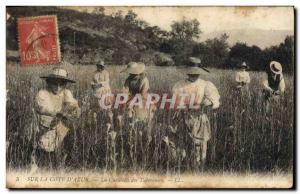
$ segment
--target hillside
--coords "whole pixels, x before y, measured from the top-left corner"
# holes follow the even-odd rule
[[[100,57],[111,63],[124,64],[128,62],[128,60],[141,59],[147,60],[157,53],[155,51],[157,47],[154,43],[157,38],[152,32],[152,27],[147,26],[143,27],[131,22],[130,20],[126,21],[122,18],[93,13],[87,13],[55,7],[7,7],[7,13],[11,16],[7,22],[7,50],[18,50],[18,44],[16,26],[16,19],[19,17],[46,15],[57,15],[58,19],[59,31],[61,48],[64,58],[71,61],[79,61],[83,63],[88,63]]]

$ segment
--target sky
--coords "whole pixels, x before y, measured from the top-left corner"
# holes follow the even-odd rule
[[[183,18],[190,19],[197,19],[200,23],[202,31],[205,32],[220,31],[232,29],[252,29],[275,30],[294,30],[294,12],[293,7],[105,7],[105,14],[111,14],[121,9],[126,14],[127,10],[132,10],[139,16],[137,17],[148,22],[152,25],[156,25],[164,29],[169,30],[172,23],[174,21],[182,20]],[[93,7],[82,8],[81,6],[80,10],[86,9],[92,12]]]
[[[138,16],[138,18],[146,21],[151,25],[156,25],[165,30],[170,30],[172,22],[183,20],[184,18],[188,20],[197,19],[200,23],[200,28],[202,32],[200,41],[217,36],[224,32],[228,33],[230,38],[228,43],[233,44],[238,41],[249,43],[251,45],[257,45],[263,48],[273,45],[278,44],[283,41],[286,35],[292,35],[294,31],[294,8],[290,6],[291,7],[199,7],[195,6],[185,7],[155,7],[151,6],[145,7],[109,7],[105,7],[105,14],[109,15],[121,10],[125,14],[130,10],[134,11]],[[81,11],[86,11],[91,12],[95,9],[92,7],[71,7],[71,9],[75,9]]]

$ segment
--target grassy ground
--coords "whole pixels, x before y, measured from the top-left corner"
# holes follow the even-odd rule
[[[203,75],[203,78],[211,81],[218,87],[221,97],[221,104],[213,124],[213,136],[209,143],[207,162],[208,170],[216,172],[266,172],[271,173],[290,172],[293,168],[294,91],[294,76],[285,74],[285,79],[287,88],[279,103],[273,106],[273,113],[270,120],[265,119],[263,111],[261,88],[261,82],[264,72],[249,72],[252,79],[250,86],[251,94],[249,100],[240,101],[233,89],[235,72],[231,70],[220,70],[212,69],[210,74]],[[45,85],[39,76],[46,74],[51,70],[50,66],[22,68],[8,65],[7,70],[7,144],[7,165],[9,169],[22,169],[28,167],[30,163],[30,155],[32,151],[31,143],[26,136],[26,130],[32,119],[32,111],[35,94]],[[103,137],[101,121],[93,122],[93,118],[88,112],[91,107],[90,84],[95,67],[91,66],[66,67],[78,82],[70,87],[75,97],[80,103],[83,112],[74,130],[77,135],[71,155],[73,159],[72,164],[75,169],[100,169],[107,168],[105,157],[106,157],[105,144],[106,137]],[[178,168],[177,163],[168,158],[167,153],[162,144],[162,138],[167,132],[169,124],[180,121],[170,120],[170,112],[159,110],[154,119],[154,140],[152,160],[147,170],[159,172],[176,172]],[[149,67],[146,72],[150,82],[151,92],[168,92],[175,82],[186,77],[181,71],[170,67]],[[123,67],[111,66],[107,68],[110,73],[111,86],[115,92],[121,89],[127,75],[119,73]],[[122,169],[121,164],[117,160],[117,169]],[[183,162],[183,166],[188,164]]]

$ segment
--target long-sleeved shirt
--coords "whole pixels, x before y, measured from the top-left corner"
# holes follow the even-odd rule
[[[39,124],[47,128],[49,128],[50,127],[53,120],[57,114],[58,113],[62,113],[70,115],[77,116],[80,114],[80,109],[78,103],[78,102],[73,96],[70,90],[66,89],[65,89],[61,92],[59,94],[55,94],[45,89],[41,89],[38,93],[35,100],[35,109],[39,117]]]
[[[91,84],[94,85],[101,85],[101,87],[105,87],[109,88],[110,87],[109,84],[109,75],[108,71],[104,69],[105,70],[99,71],[98,71],[95,73]]]
[[[186,105],[190,105],[190,99],[193,94],[195,96],[193,104],[203,106],[210,106],[214,109],[218,108],[220,104],[219,99],[220,101],[220,96],[218,91],[214,84],[210,82],[200,79],[195,80],[197,81],[192,82],[188,80],[184,80],[177,82],[173,88],[173,93],[177,97],[183,94],[187,94],[189,95],[186,102]],[[187,129],[191,135],[195,144],[199,144],[199,141],[208,141],[211,137],[211,126],[208,118],[206,114],[196,115],[198,116],[193,116],[194,111],[190,113],[184,122]]]
[[[95,73],[92,81],[91,84],[94,90],[94,94],[97,98],[101,98],[103,94],[112,92],[111,91],[109,81],[109,75],[108,71],[104,69],[105,70],[99,71],[98,71]]]
[[[191,95],[187,97],[191,97],[192,94],[195,95],[195,99],[194,104],[208,106],[212,105],[213,110],[214,109],[218,108],[220,104],[219,99],[220,101],[220,96],[218,91],[214,84],[208,81],[202,80],[203,79],[199,79],[194,82],[192,82],[188,80],[184,80],[177,82],[173,88],[173,94],[177,95],[177,96],[181,94],[186,94]]]
[[[246,71],[239,71],[241,72],[237,72],[236,75],[236,82],[239,83],[249,84],[251,80],[250,77],[249,73]]]
[[[283,93],[285,90],[285,82],[282,74],[278,74],[280,75],[277,75],[273,77],[269,77],[265,78],[262,82],[264,89],[271,92],[276,91],[280,91],[278,92]]]

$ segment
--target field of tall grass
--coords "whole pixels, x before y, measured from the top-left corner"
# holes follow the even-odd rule
[[[216,117],[212,119],[213,133],[208,145],[207,170],[213,172],[291,172],[293,168],[294,104],[294,75],[284,75],[286,84],[286,91],[278,103],[273,105],[273,110],[270,118],[266,119],[264,112],[261,80],[263,80],[264,72],[251,72],[250,96],[246,99],[241,99],[234,89],[235,70],[225,70],[211,69],[211,73],[203,75],[203,79],[212,81],[219,90],[221,98],[221,104],[217,112]],[[108,135],[105,130],[105,126],[100,117],[95,118],[90,112],[92,104],[90,84],[95,66],[66,66],[70,74],[77,82],[69,87],[80,104],[82,113],[73,130],[74,135],[71,152],[69,153],[71,160],[67,162],[70,168],[78,169],[105,170],[113,169],[122,171],[131,168],[129,157],[125,157],[121,159],[124,149],[120,144],[119,137],[123,133],[129,135],[127,129],[116,129],[116,140],[114,145],[108,143]],[[53,67],[49,66],[41,66],[23,67],[8,64],[6,78],[7,97],[6,116],[6,139],[7,169],[21,169],[28,168],[31,162],[32,142],[27,138],[26,129],[30,124],[33,116],[32,112],[35,96],[38,90],[46,85],[38,76],[48,74]],[[157,172],[175,172],[179,170],[191,170],[188,162],[183,161],[177,162],[170,156],[168,147],[164,145],[163,137],[169,133],[169,126],[179,121],[171,119],[172,111],[158,110],[155,115],[153,123],[153,143],[149,151],[141,153],[148,158],[148,164],[141,170]],[[150,81],[150,92],[168,92],[177,81],[185,77],[184,73],[172,67],[151,67],[146,68],[147,75]],[[110,76],[110,84],[114,92],[121,89],[127,75],[118,73],[125,67],[118,66],[107,66]]]

